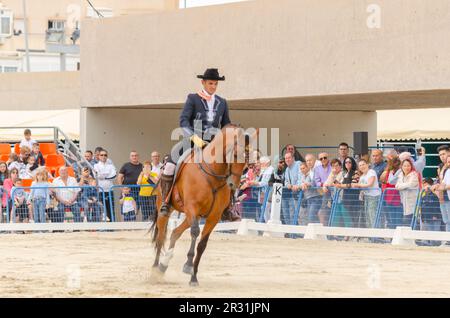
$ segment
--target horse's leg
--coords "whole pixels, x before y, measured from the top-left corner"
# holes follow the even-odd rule
[[[192,274],[190,282],[190,286],[198,286],[197,274],[198,270],[199,263],[202,255],[207,245],[208,240],[211,233],[215,226],[218,222],[221,216],[221,214],[214,211],[216,213],[211,213],[207,219],[204,227],[202,232],[200,241],[197,246],[197,253],[195,257],[193,273]]]
[[[193,218],[193,221],[191,227],[191,243],[190,248],[187,255],[187,260],[183,267],[183,271],[184,273],[192,275],[193,273],[193,261],[195,253],[195,248],[197,237],[199,236],[200,232],[199,221],[197,218]]]
[[[159,267],[159,269],[162,273],[166,272],[159,266],[160,264],[160,257],[162,248],[163,248],[166,237],[166,233],[168,221],[170,216],[170,212],[169,215],[158,215],[156,222],[158,223],[156,224],[157,230],[157,236],[155,241],[156,249],[156,255],[153,267]]]

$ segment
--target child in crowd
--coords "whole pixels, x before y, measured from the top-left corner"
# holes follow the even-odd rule
[[[36,170],[38,167],[35,157],[31,156],[28,158],[28,162],[25,167],[25,168],[19,171],[19,177],[23,179],[34,179],[35,173],[36,175]]]
[[[27,223],[33,217],[29,215],[29,208],[27,204],[28,195],[24,189],[20,189],[19,187],[22,187],[22,179],[18,178],[14,181],[14,185],[10,192],[13,197],[14,205],[13,211],[15,211],[12,216],[18,217],[20,223],[21,222]]]
[[[121,211],[125,222],[134,221],[136,221],[136,202],[132,196],[131,197],[131,192],[129,187],[126,187],[122,189],[122,195],[120,201],[120,203],[122,207]]]
[[[48,174],[45,168],[41,168],[37,169],[34,180],[31,185],[31,187],[37,187],[34,189],[32,188],[29,196],[28,203],[33,206],[34,223],[46,223],[46,208],[50,203],[50,196],[48,186],[49,186],[48,179]]]
[[[2,199],[4,191],[3,184],[5,179],[8,179],[9,175],[8,173],[7,164],[4,162],[0,162],[0,222],[3,222],[3,212]]]
[[[442,219],[440,207],[439,199],[435,192],[431,188],[435,182],[430,178],[425,178],[423,181],[423,188],[421,209],[420,226],[420,230],[427,231],[440,231]],[[426,240],[418,245],[436,246],[441,245],[441,241],[430,241]]]
[[[7,162],[8,170],[10,171],[15,168],[19,171],[23,169],[24,166],[23,163],[19,162],[19,158],[17,154],[15,153],[11,153]]]
[[[31,138],[31,130],[29,129],[25,129],[24,132],[24,139],[21,140],[20,147],[21,149],[25,146],[29,148],[31,150],[32,147],[35,142],[36,144],[36,141],[32,139]]]
[[[34,143],[32,149],[32,151],[31,156],[34,157],[38,166],[45,166],[45,160],[41,152],[40,151],[40,147],[39,143]]]
[[[82,172],[79,183],[80,186],[83,187],[81,194],[81,204],[87,217],[87,222],[100,222],[100,216],[101,206],[98,200],[97,181],[92,177],[92,173],[89,167],[83,167]]]

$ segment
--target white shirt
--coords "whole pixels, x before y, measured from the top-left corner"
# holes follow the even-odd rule
[[[23,148],[21,147],[26,146],[30,148],[30,150],[31,150],[34,143],[36,143],[36,141],[31,139],[30,140],[22,139],[20,144],[20,148]]]
[[[57,187],[77,187],[75,188],[62,188],[54,189],[58,196],[60,198],[64,200],[71,200],[77,192],[78,193],[81,189],[77,181],[74,177],[68,176],[67,182],[67,186],[63,181],[60,176],[52,181],[52,186]]]
[[[152,167],[151,171],[155,173],[159,176],[160,174],[161,167],[163,166],[162,163],[158,163],[155,167],[152,163]]]
[[[210,95],[204,90],[203,89],[203,93],[208,96],[212,96],[211,97],[209,101],[207,101],[208,109],[207,116],[207,120],[210,122],[212,122],[214,118],[214,110],[215,98],[215,94],[211,95]]]
[[[113,164],[108,163],[108,161],[105,163],[101,162],[96,163],[93,168],[97,175],[98,179],[98,184],[100,188],[104,191],[108,191],[110,190],[114,183],[114,179],[116,176],[116,169]]]
[[[364,184],[369,184],[369,180],[371,177],[375,177],[375,181],[374,182],[369,188],[374,190],[363,190],[364,194],[370,196],[377,196],[381,194],[380,191],[379,191],[373,188],[379,188],[378,180],[376,172],[372,169],[369,169],[367,173],[367,174],[361,176],[360,179],[359,183]]]
[[[446,171],[444,177],[443,182],[445,185],[446,186],[450,185],[450,169],[446,169],[448,170]],[[447,193],[450,198],[450,190],[447,190]]]

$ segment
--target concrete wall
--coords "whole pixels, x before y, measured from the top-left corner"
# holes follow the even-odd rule
[[[48,110],[71,109],[80,109],[80,76],[79,72],[52,72],[46,73],[8,73],[0,74],[0,110]]]
[[[352,110],[408,107],[408,101],[414,100],[412,107],[448,107],[450,99],[450,42],[447,37],[450,26],[450,2],[446,0],[379,0],[374,3],[380,8],[381,28],[368,28],[367,21],[371,14],[367,11],[373,0],[258,0],[233,4],[162,12],[148,15],[123,17],[98,21],[85,21],[83,33],[91,35],[84,38],[81,52],[82,70],[82,105],[86,107],[153,105],[177,104],[183,102],[187,92],[198,90],[198,81],[195,76],[206,68],[216,66],[227,78],[220,91],[230,100],[250,104],[272,98],[282,108],[310,109],[314,107],[333,110],[341,109]]]
[[[157,150],[163,153],[168,153],[174,143],[170,138],[172,130],[178,126],[179,109],[148,109],[106,108],[102,109],[92,108],[82,108],[81,112],[82,134],[80,143],[83,150],[102,146],[109,150],[110,156],[118,168],[123,163],[127,161],[130,150],[135,149],[140,153],[142,160],[149,159],[151,151]],[[369,145],[376,145],[376,112],[359,112],[285,111],[259,111],[237,110],[231,113],[233,122],[239,123],[244,127],[256,127],[267,128],[278,127],[280,131],[280,148],[288,143],[307,146],[336,145],[342,141],[353,142],[353,131],[369,131]]]

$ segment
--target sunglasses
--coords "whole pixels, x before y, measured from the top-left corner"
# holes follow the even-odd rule
[[[345,164],[352,164],[352,162],[350,161],[346,161]]]
[[[101,154],[98,156],[101,156],[104,157],[102,156],[106,157],[109,155],[105,154]]]
[[[326,157],[319,158],[320,161],[328,159],[326,158],[328,157]]]

